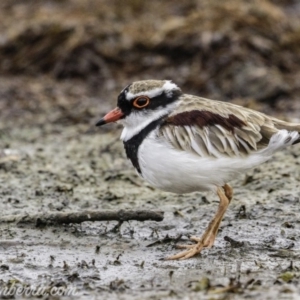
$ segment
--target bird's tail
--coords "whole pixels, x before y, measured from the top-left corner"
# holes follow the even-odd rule
[[[300,124],[296,123],[292,123],[283,121],[277,119],[273,119],[274,124],[276,128],[280,130],[284,129],[290,132],[295,132],[295,134],[294,136],[297,137],[297,135],[296,133],[298,133],[298,138],[294,138],[292,143],[293,145],[299,143],[300,143]]]
[[[285,129],[280,129],[279,131],[272,136],[267,147],[261,150],[260,153],[264,157],[268,159],[276,152],[285,148],[288,146],[293,145],[299,142],[300,142],[300,134],[296,131],[289,131]]]

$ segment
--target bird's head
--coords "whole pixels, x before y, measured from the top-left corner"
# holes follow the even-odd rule
[[[170,113],[174,108],[179,98],[182,93],[180,88],[172,82],[167,80],[147,80],[143,81],[134,82],[122,90],[118,97],[117,107],[108,113],[96,123],[96,126],[100,126],[112,122],[116,122],[118,121],[123,124],[124,128],[121,139],[125,141],[129,139],[133,136],[138,133],[150,123]]]

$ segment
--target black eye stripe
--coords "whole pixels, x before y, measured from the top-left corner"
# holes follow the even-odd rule
[[[126,93],[128,89],[131,86],[129,86],[121,92],[118,98],[118,106],[122,111],[124,113],[125,117],[129,115],[132,111],[143,110],[147,109],[148,110],[155,110],[159,108],[160,107],[164,107],[171,103],[176,101],[180,96],[183,93],[179,90],[174,90],[173,89],[171,97],[169,94],[167,96],[165,92],[152,98],[150,98],[150,100],[149,104],[144,107],[143,106],[145,105],[146,101],[142,104],[142,103],[138,105],[142,107],[140,108],[136,108],[133,103],[137,99],[135,98],[129,101],[126,98]],[[144,98],[141,94],[140,99]],[[147,99],[147,96],[144,97]]]
[[[162,94],[161,94],[152,98],[150,98],[150,102],[148,106],[144,109],[154,110],[158,108],[159,107],[164,107],[173,102],[177,100],[182,93],[180,90],[174,90],[171,97],[168,97],[164,91]]]

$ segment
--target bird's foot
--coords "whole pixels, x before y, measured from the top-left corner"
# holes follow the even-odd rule
[[[175,255],[171,256],[165,259],[170,260],[181,259],[181,260],[190,258],[200,253],[203,248],[206,247],[211,247],[214,243],[215,237],[213,234],[209,235],[205,238],[192,236],[190,239],[195,242],[197,243],[193,245],[185,244],[176,246],[179,248],[188,249]]]
[[[186,248],[188,249],[177,254],[166,258],[168,260],[174,260],[179,259],[181,260],[190,258],[200,253],[204,246],[203,242],[199,241],[196,245],[179,245],[178,248]]]
[[[191,235],[190,240],[195,242],[198,243],[203,243],[203,247],[205,247],[209,248],[213,246],[216,237],[216,233],[212,232],[211,232],[204,238],[205,237],[200,237],[192,236]]]

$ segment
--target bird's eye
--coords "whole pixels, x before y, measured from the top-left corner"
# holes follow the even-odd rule
[[[150,102],[150,99],[146,96],[140,96],[136,98],[133,102],[133,106],[137,108],[143,108],[147,106]]]

